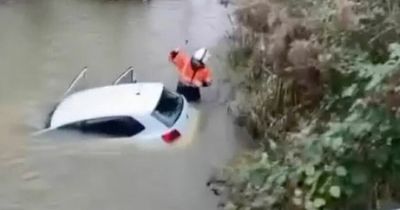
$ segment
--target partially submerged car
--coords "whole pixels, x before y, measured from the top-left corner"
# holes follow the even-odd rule
[[[188,122],[191,117],[188,103],[183,96],[169,90],[161,83],[137,82],[135,78],[133,69],[130,67],[111,85],[93,88],[70,93],[79,80],[86,74],[87,67],[77,76],[68,89],[63,98],[54,108],[49,114],[45,124],[45,129],[35,134],[38,135],[51,131],[60,130],[73,130],[84,134],[95,135],[99,135],[108,138],[115,138],[131,140],[135,143],[144,144],[172,144],[178,141],[188,128]]]

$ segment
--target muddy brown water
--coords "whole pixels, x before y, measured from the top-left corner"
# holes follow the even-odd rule
[[[201,210],[216,209],[217,200],[204,185],[206,181],[215,168],[224,166],[240,147],[238,141],[242,134],[232,125],[231,120],[226,114],[224,103],[228,97],[230,88],[225,79],[223,56],[226,49],[222,40],[229,25],[226,15],[227,9],[218,4],[217,0],[155,0],[144,3],[140,1],[58,0],[11,1],[0,1],[0,194],[0,210],[30,209],[45,210],[126,210],[130,209],[147,210]],[[71,80],[83,66],[88,66],[87,85],[92,86],[108,84],[129,65],[135,67],[139,81],[162,81],[168,87],[174,90],[177,76],[167,59],[168,50],[184,45],[186,38],[190,43],[185,47],[191,51],[200,46],[210,47],[213,55],[210,60],[216,78],[214,86],[203,91],[204,103],[197,107],[200,113],[197,130],[190,143],[180,149],[160,151],[145,151],[129,145],[106,145],[91,141],[84,141],[80,137],[67,134],[44,139],[33,139],[28,135],[41,126],[49,104],[61,97]]]

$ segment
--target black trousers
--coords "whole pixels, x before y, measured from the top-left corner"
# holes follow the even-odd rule
[[[185,97],[188,102],[199,102],[201,99],[200,88],[186,85],[179,81],[177,85],[177,87],[176,91],[180,94],[181,94]]]

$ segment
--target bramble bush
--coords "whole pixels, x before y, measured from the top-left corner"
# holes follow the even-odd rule
[[[379,209],[381,200],[399,200],[400,180],[400,94],[400,44],[395,42],[400,41],[400,2],[392,0],[369,0],[358,2],[343,0],[330,0],[322,2],[314,0],[287,0],[283,1],[261,0],[243,4],[236,14],[237,20],[236,43],[231,57],[236,67],[246,78],[243,83],[243,90],[248,98],[242,109],[248,117],[246,126],[260,144],[260,149],[241,155],[236,162],[224,169],[226,209],[275,209],[279,210],[346,209]]]

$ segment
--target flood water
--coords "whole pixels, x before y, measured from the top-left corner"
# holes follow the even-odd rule
[[[230,27],[226,15],[226,9],[215,0],[154,0],[144,3],[140,1],[60,0],[1,0],[0,5],[0,197],[0,210],[34,209],[41,210],[132,210],[201,210],[216,209],[217,200],[204,185],[214,169],[224,165],[240,147],[237,142],[240,136],[226,114],[224,103],[229,94],[229,84],[225,83],[224,45],[222,39]],[[168,88],[175,89],[177,76],[167,57],[169,50],[184,45],[186,39],[190,42],[185,48],[191,51],[202,46],[209,47],[213,56],[209,59],[215,75],[214,86],[203,90],[204,102],[198,108],[200,114],[198,128],[189,144],[181,148],[162,151],[147,151],[128,145],[106,145],[91,141],[73,141],[69,144],[61,140],[66,136],[47,139],[32,139],[28,135],[41,126],[48,105],[60,98],[72,79],[84,66],[88,66],[87,84],[92,86],[108,84],[129,66],[135,67],[139,81],[162,81]],[[76,140],[80,137],[68,136]]]

